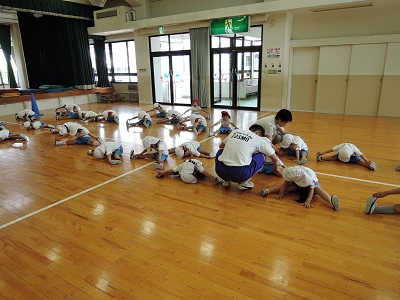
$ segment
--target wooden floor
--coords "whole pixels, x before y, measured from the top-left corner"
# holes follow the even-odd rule
[[[341,211],[336,211],[319,199],[314,199],[312,210],[305,209],[290,197],[278,201],[273,194],[266,198],[260,197],[260,189],[281,183],[282,179],[261,174],[254,176],[255,189],[241,192],[233,183],[228,189],[205,180],[192,185],[175,178],[157,179],[150,160],[129,160],[129,150],[143,151],[141,140],[146,135],[161,136],[170,148],[193,138],[201,141],[204,150],[216,151],[222,138],[195,137],[191,132],[177,132],[172,125],[153,125],[149,128],[125,128],[125,121],[138,111],[152,107],[126,103],[102,104],[82,105],[83,109],[98,111],[113,108],[119,112],[121,123],[90,123],[87,128],[107,141],[119,141],[124,147],[123,164],[113,166],[85,154],[90,146],[53,146],[54,136],[45,129],[27,132],[28,143],[5,141],[0,143],[1,190],[0,197],[0,299],[299,299],[400,299],[400,215],[366,215],[364,211],[366,198],[373,192],[390,189],[400,183],[400,173],[393,170],[399,163],[400,140],[399,135],[400,119],[350,116],[294,112],[294,121],[286,129],[304,137],[310,149],[308,166],[317,172],[321,184],[328,192],[340,196]],[[358,166],[334,162],[315,162],[315,154],[342,142],[353,142],[370,159],[376,162],[378,170],[374,172]],[[231,111],[232,119],[242,128],[247,128],[259,117],[274,114],[271,112]],[[10,115],[0,119],[11,122],[7,128],[16,133],[25,132]],[[44,110],[43,121],[56,125],[53,110]],[[400,197],[390,196],[379,200],[380,205],[400,203]],[[213,160],[202,159],[209,171],[214,173]],[[165,167],[174,167],[179,161],[172,155]],[[219,119],[220,110],[210,110],[214,122]],[[286,165],[294,165],[293,158],[282,157]],[[188,107],[176,107],[182,112]]]

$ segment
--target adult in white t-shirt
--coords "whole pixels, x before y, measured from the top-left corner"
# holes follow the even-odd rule
[[[264,130],[262,126],[254,124],[247,130],[238,129],[231,132],[223,141],[220,145],[220,150],[216,153],[215,168],[216,172],[224,181],[223,186],[229,186],[230,182],[239,182],[238,188],[243,190],[254,188],[254,183],[249,181],[254,174],[255,174],[264,166],[265,156],[270,157],[274,165],[274,170],[278,171],[278,159],[273,148],[265,142],[262,138],[264,134]]]

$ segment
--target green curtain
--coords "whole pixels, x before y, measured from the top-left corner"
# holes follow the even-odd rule
[[[107,65],[106,58],[105,41],[105,37],[103,36],[89,36],[93,39],[94,43],[94,46],[96,62],[96,66],[98,79],[97,86],[100,87],[109,87],[111,86],[109,80]]]
[[[89,40],[87,31],[87,27],[93,26],[92,22],[76,19],[49,16],[45,15],[39,18],[35,18],[32,13],[26,13],[18,12],[18,16],[21,36],[24,47],[24,52],[30,88],[37,88],[42,85],[47,84],[52,84],[63,85],[66,87],[75,86],[82,89],[89,89],[94,87],[94,76],[90,57]]]
[[[190,34],[191,54],[192,92],[193,99],[199,100],[200,107],[208,107],[207,95],[206,86],[206,78],[208,62],[209,36],[208,28],[197,28],[188,30]]]
[[[7,68],[9,83],[10,88],[18,88],[11,63],[11,40],[10,27],[7,25],[0,25],[0,44],[4,54],[7,66]]]

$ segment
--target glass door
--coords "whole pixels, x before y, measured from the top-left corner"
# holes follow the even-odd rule
[[[173,99],[172,103],[179,104],[191,104],[191,83],[190,60],[190,55],[176,55],[172,57],[171,71],[172,81],[172,91]]]
[[[153,70],[154,90],[155,102],[162,103],[171,103],[171,87],[170,89],[171,84],[170,61],[170,56],[161,56],[159,57],[153,57]]]
[[[169,55],[165,56],[153,56],[153,71],[154,89],[155,101],[159,103],[178,104],[191,104],[191,87],[190,60],[190,55]]]
[[[232,107],[233,105],[233,98],[234,84],[233,79],[234,77],[232,73],[233,69],[232,65],[233,61],[233,57],[232,53],[219,53],[217,54],[213,54],[213,84],[213,92],[214,106],[219,107],[217,106]]]
[[[254,109],[258,109],[259,79],[259,51],[233,51],[233,50],[226,53],[213,53],[213,74],[213,103],[214,107],[221,107]]]
[[[236,61],[236,73],[237,87],[237,107],[244,108],[258,108],[259,81],[259,73],[260,63],[259,59],[260,51],[244,51],[242,52],[237,52]]]

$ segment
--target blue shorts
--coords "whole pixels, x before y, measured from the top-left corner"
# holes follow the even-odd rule
[[[75,112],[69,112],[68,116],[69,115],[72,119],[79,119],[79,113]]]
[[[166,115],[166,113],[164,113],[160,112],[155,115],[158,117],[165,117]]]
[[[269,174],[274,174],[274,165],[271,163],[266,163],[261,169],[258,173],[264,173],[268,175]]]
[[[223,163],[218,160],[219,156],[223,153],[223,149],[221,149],[216,153],[215,162],[215,170],[218,176],[227,181],[237,182],[241,182],[245,181],[249,179],[261,169],[264,165],[264,155],[260,153],[253,154],[251,163],[246,166],[227,166]]]
[[[119,148],[113,151],[112,155],[117,154],[118,155],[122,155],[123,153],[123,148],[121,145]]]
[[[206,129],[207,128],[202,125],[197,125],[196,128],[196,130],[200,130],[205,131]]]
[[[172,124],[176,124],[179,123],[180,119],[176,118],[171,118],[170,121]]]
[[[350,156],[350,160],[346,163],[355,163],[361,160],[361,157],[357,156],[352,156],[354,155]],[[339,160],[338,155],[338,154],[335,155]]]
[[[228,134],[231,130],[232,132],[232,128],[228,127],[220,127],[219,130],[221,134]]]
[[[89,140],[90,142],[91,138],[90,136],[84,136],[82,137],[77,137],[76,140],[79,145],[83,144],[87,144]]]
[[[292,156],[296,156],[296,151],[289,148],[288,149],[288,155]],[[304,154],[308,155],[308,151],[303,149],[299,150],[300,157],[302,153],[306,153]]]
[[[168,158],[168,155],[166,154],[162,154],[161,160],[164,161]],[[156,160],[158,161],[158,154],[160,153],[156,152],[154,155]]]
[[[144,125],[144,120],[141,120],[137,123],[140,125]],[[150,126],[152,123],[150,120],[146,120],[146,124],[147,122]]]

